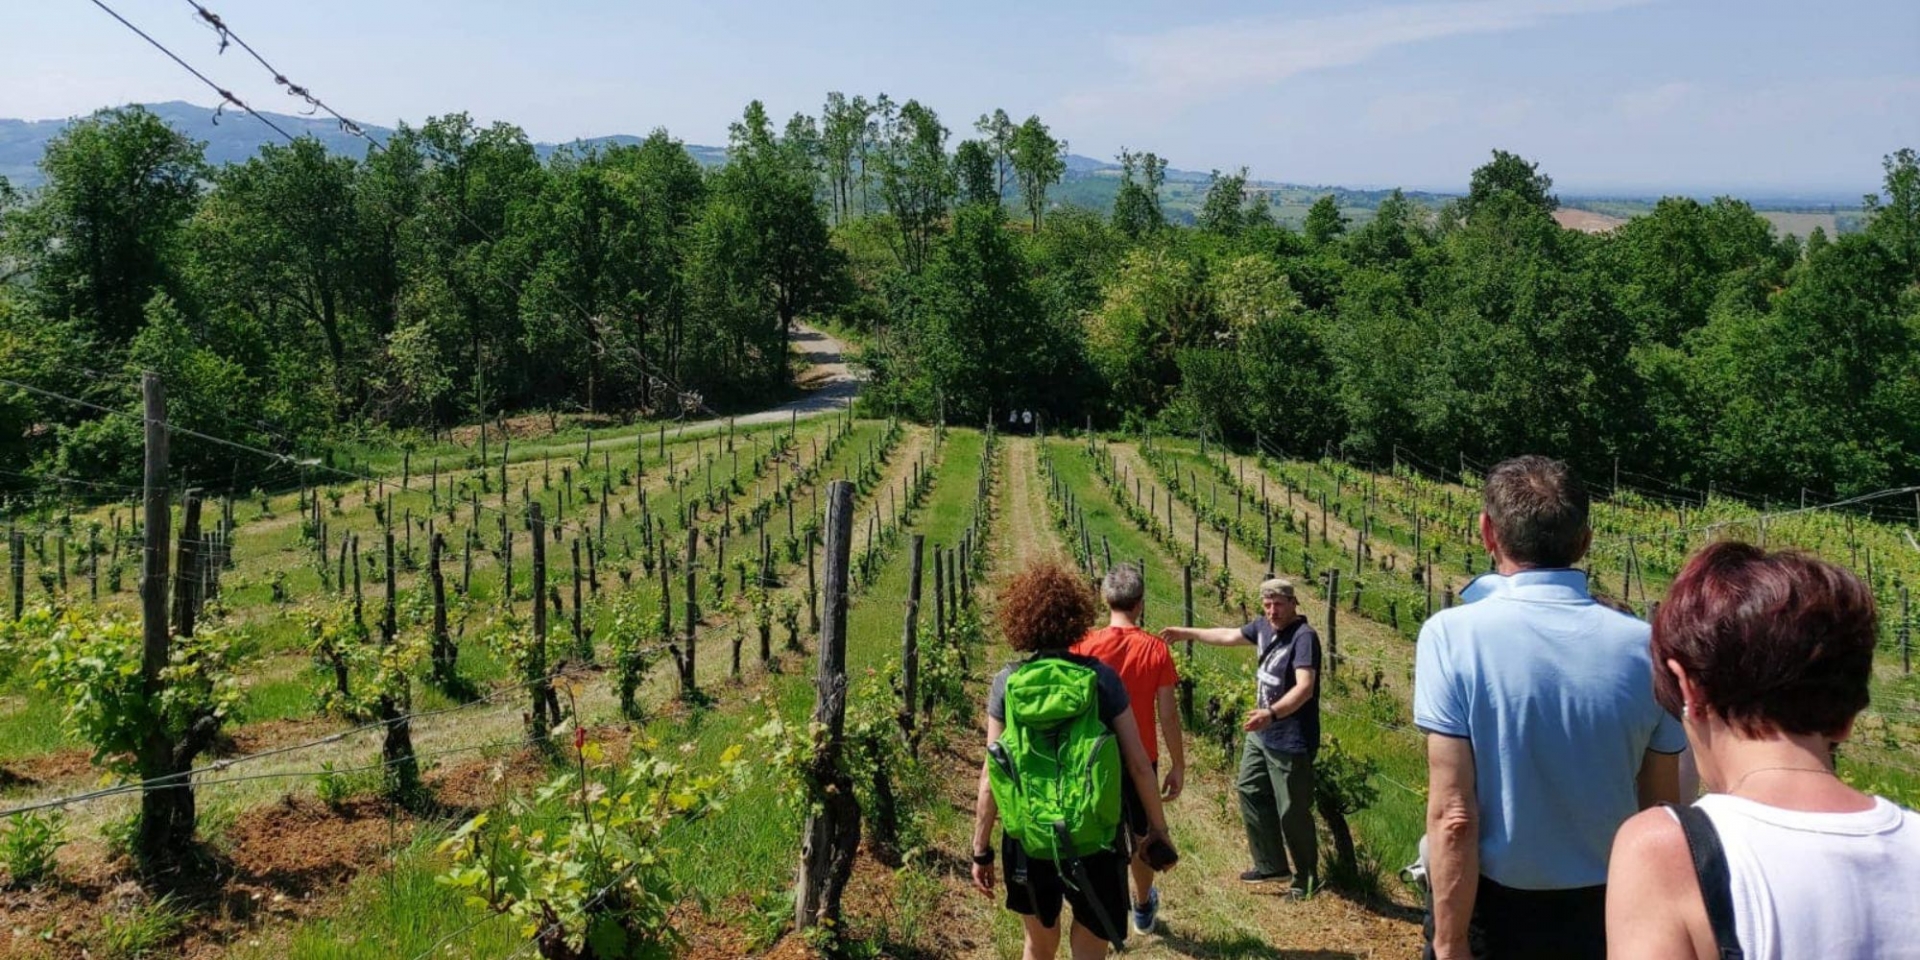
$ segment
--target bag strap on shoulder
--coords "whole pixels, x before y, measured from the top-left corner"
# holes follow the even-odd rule
[[[1744,960],[1744,954],[1738,940],[1732,896],[1730,871],[1720,837],[1709,816],[1692,805],[1663,804],[1677,819],[1685,836],[1705,907],[1710,929],[1715,939],[1720,960]]]

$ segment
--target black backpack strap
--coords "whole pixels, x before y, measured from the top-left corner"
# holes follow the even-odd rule
[[[1732,896],[1730,871],[1719,835],[1708,815],[1694,806],[1662,804],[1677,818],[1685,836],[1704,903],[1710,929],[1715,939],[1720,960],[1743,960],[1744,955],[1738,940]]]

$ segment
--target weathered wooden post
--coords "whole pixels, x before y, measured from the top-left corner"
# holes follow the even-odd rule
[[[1330,680],[1336,673],[1339,661],[1339,651],[1337,633],[1337,622],[1340,570],[1331,567],[1327,572],[1328,584],[1326,603],[1326,623],[1325,627],[1328,647],[1328,655],[1325,671]]]
[[[402,671],[398,697],[383,685],[375,706],[376,717],[385,727],[382,755],[383,780],[388,797],[404,805],[418,798],[419,771],[410,736],[410,717],[404,712],[410,708],[410,681]],[[395,538],[390,526],[385,532],[385,592],[379,644],[383,650],[390,648],[397,642],[395,550]]]
[[[526,679],[531,684],[530,738],[536,741],[547,741],[551,729],[548,713],[552,687],[546,677],[548,670],[547,663],[546,530],[541,502],[533,501],[527,505],[532,538],[532,567],[533,637]]]
[[[684,648],[677,653],[681,675],[681,696],[686,697],[693,695],[697,690],[696,672],[697,634],[699,615],[696,574],[698,541],[699,533],[697,528],[689,525],[685,570],[685,601],[684,616],[686,630]]]
[[[860,811],[853,784],[841,761],[847,703],[846,646],[847,599],[854,488],[847,481],[834,481],[829,489],[826,546],[826,614],[821,635],[813,721],[822,731],[806,773],[811,809],[803,830],[803,843],[796,886],[795,925],[803,931],[818,927],[837,934],[841,927],[841,902],[860,840]]]
[[[443,686],[451,683],[455,675],[456,652],[452,644],[447,622],[445,576],[441,567],[445,544],[443,535],[435,531],[431,536],[429,543],[429,576],[434,610],[432,623],[431,656],[433,676]]]
[[[1192,562],[1183,565],[1183,625],[1192,626],[1195,621]],[[1194,719],[1193,699],[1195,683],[1190,670],[1180,678],[1180,707],[1183,720],[1191,727]],[[1190,665],[1194,652],[1193,643],[1190,639],[1186,642],[1185,653]]]
[[[911,538],[909,564],[909,582],[902,651],[902,702],[898,718],[911,755],[916,757],[919,739],[915,731],[915,718],[918,700],[918,621],[922,582],[924,535],[915,533]]]
[[[947,639],[947,575],[944,551],[936,544],[933,550],[934,568],[934,590],[936,635],[938,644],[944,649]]]

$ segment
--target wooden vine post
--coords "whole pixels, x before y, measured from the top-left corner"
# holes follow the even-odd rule
[[[418,798],[420,785],[418,763],[410,739],[410,681],[405,671],[396,669],[399,679],[398,691],[382,687],[376,702],[376,719],[385,725],[382,773],[387,795],[404,806]],[[390,526],[385,532],[385,591],[380,640],[383,657],[397,642],[395,550],[395,538]]]
[[[825,613],[819,645],[819,660],[813,721],[819,732],[804,774],[812,811],[806,820],[796,886],[795,923],[801,932],[818,927],[834,933],[841,929],[842,896],[850,878],[861,832],[860,810],[853,783],[842,762],[847,701],[846,643],[849,567],[853,512],[853,485],[839,479],[829,486],[826,530]]]
[[[546,586],[546,528],[540,501],[533,501],[527,504],[532,546],[532,568],[533,634],[525,678],[529,683],[531,693],[530,738],[537,741],[546,741],[551,730],[549,710],[553,699],[550,683],[547,679],[547,638],[548,632]]]
[[[919,739],[915,727],[918,696],[919,659],[918,644],[918,623],[923,571],[924,534],[912,535],[909,556],[909,579],[907,605],[903,632],[901,702],[898,719],[911,755],[917,757]]]
[[[1180,708],[1183,720],[1190,729],[1194,724],[1194,710],[1193,701],[1195,681],[1191,675],[1191,666],[1186,674],[1180,678]],[[1183,566],[1183,625],[1192,626],[1195,621],[1195,611],[1193,587],[1193,568],[1190,562]],[[1188,665],[1193,664],[1193,642],[1188,640],[1185,651]]]
[[[138,747],[136,761],[141,779],[172,778],[162,786],[143,790],[134,850],[148,875],[175,875],[189,858],[196,821],[194,791],[188,774],[197,755],[212,743],[221,721],[215,715],[196,716],[178,739],[169,734],[166,723],[152,723]],[[146,372],[142,380],[145,449],[143,493],[144,539],[140,588],[142,616],[142,685],[150,704],[160,704],[165,690],[161,676],[170,659],[171,636],[168,615],[170,501],[167,477],[169,454],[164,387],[158,373]],[[198,537],[199,499],[190,494],[183,506],[182,552],[194,550]],[[182,636],[192,636],[191,616],[181,620]],[[16,570],[20,565],[19,534],[14,534]],[[183,576],[177,584],[190,587]]]
[[[455,677],[457,652],[452,643],[448,627],[446,605],[446,585],[441,563],[445,547],[443,534],[434,532],[429,543],[429,578],[432,592],[433,612],[431,651],[432,672],[435,680],[444,686],[450,684]]]

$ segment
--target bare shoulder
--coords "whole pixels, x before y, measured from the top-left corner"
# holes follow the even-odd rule
[[[1691,960],[1715,955],[1702,899],[1684,832],[1672,813],[1657,806],[1630,817],[1616,833],[1607,880],[1607,920],[1610,956]]]
[[[1631,817],[1618,829],[1613,846],[1610,879],[1616,879],[1614,871],[1625,870],[1642,881],[1665,886],[1668,882],[1692,884],[1692,859],[1683,830],[1673,815],[1663,807],[1652,807]]]

